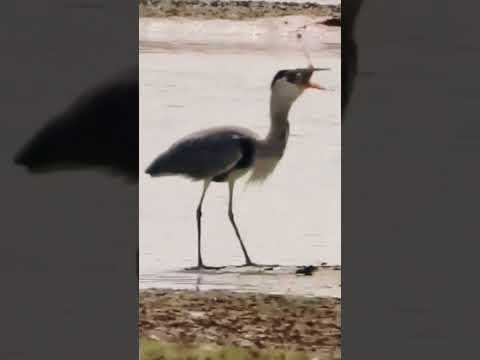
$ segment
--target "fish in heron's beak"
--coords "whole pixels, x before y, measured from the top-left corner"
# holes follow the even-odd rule
[[[316,83],[310,81],[310,80],[312,76],[315,71],[327,71],[331,69],[327,68],[315,68],[311,66],[307,69],[305,69],[307,77],[304,85],[306,90],[307,89],[327,90],[327,89]]]

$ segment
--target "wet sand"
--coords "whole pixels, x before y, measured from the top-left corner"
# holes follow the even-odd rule
[[[245,267],[239,268],[231,266],[218,270],[193,271],[187,270],[165,271],[155,274],[141,274],[140,289],[172,287],[176,289],[215,290],[221,289],[232,290],[243,293],[254,292],[282,295],[299,295],[311,297],[341,297],[341,266],[320,266],[310,273],[311,265],[305,266],[281,266],[263,269]]]
[[[254,294],[241,294],[222,291],[209,291],[205,292],[162,290],[151,289],[140,291],[139,330],[140,335],[154,340],[187,344],[233,345],[251,349],[279,349],[305,352],[318,359],[340,359],[341,337],[340,323],[341,319],[341,307],[339,299],[327,297],[307,298],[303,297]]]

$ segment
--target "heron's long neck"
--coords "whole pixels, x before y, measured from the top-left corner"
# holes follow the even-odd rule
[[[289,127],[288,116],[291,106],[291,102],[286,102],[278,96],[272,93],[270,101],[270,111],[271,123],[269,132],[265,140],[265,145],[273,157],[274,156],[280,157],[282,156],[287,144],[289,133]]]
[[[252,175],[249,180],[252,182],[265,180],[273,171],[283,155],[285,150],[289,134],[289,128],[288,115],[292,102],[287,102],[277,94],[272,93],[270,103],[270,108],[271,124],[269,132],[265,139],[262,140],[257,143],[257,153]]]

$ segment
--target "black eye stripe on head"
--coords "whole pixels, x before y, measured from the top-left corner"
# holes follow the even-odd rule
[[[271,83],[271,88],[273,88],[274,83],[282,78],[285,78],[288,82],[292,83],[296,83],[300,80],[302,76],[302,72],[298,70],[281,70],[279,71],[278,71]]]
[[[272,88],[275,82],[280,79],[287,76],[288,71],[286,70],[281,70],[277,72],[277,73],[273,79],[271,84],[271,88]]]
[[[300,78],[301,74],[299,72],[293,71],[292,72],[288,72],[286,76],[287,81],[292,82],[294,82]]]

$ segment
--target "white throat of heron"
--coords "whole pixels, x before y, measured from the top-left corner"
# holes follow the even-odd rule
[[[281,143],[285,146],[288,138],[289,128],[288,116],[291,106],[301,93],[297,86],[285,82],[286,84],[282,83],[278,84],[272,91],[270,101],[270,111],[271,123],[269,132],[266,141],[273,143]]]
[[[270,100],[270,116],[271,120],[270,129],[266,138],[258,142],[257,147],[257,154],[252,174],[248,182],[263,182],[273,171],[282,157],[285,151],[289,135],[289,126],[288,117],[290,109],[293,103],[302,92],[297,86],[289,83],[282,79],[277,82],[272,90]]]

